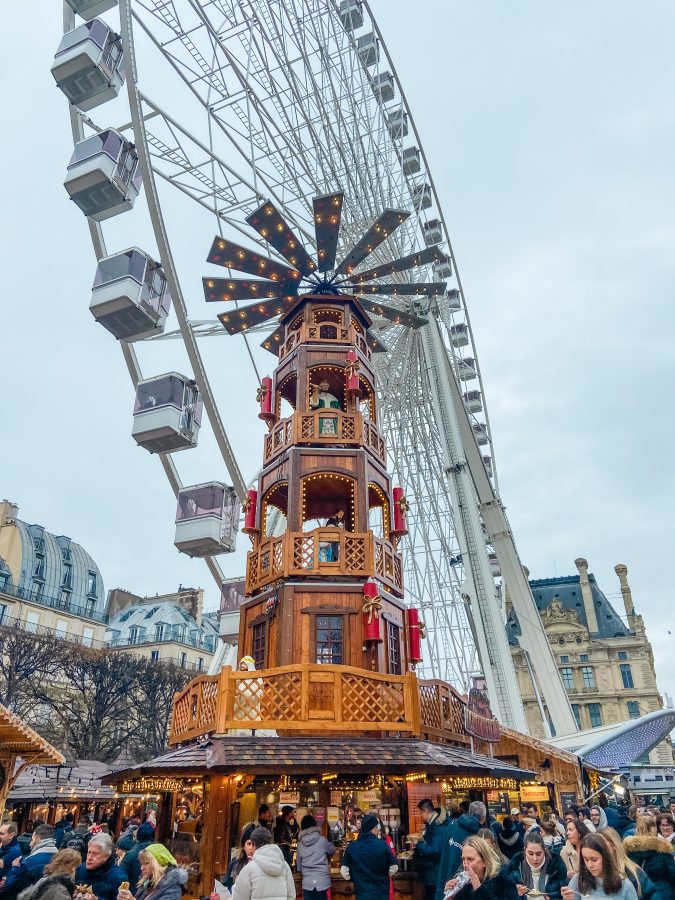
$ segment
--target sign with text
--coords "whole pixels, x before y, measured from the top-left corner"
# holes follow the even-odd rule
[[[521,802],[549,802],[549,792],[546,785],[521,785],[519,790]]]

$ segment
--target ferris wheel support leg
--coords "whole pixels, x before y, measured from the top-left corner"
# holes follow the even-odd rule
[[[135,141],[140,164],[149,212],[157,245],[185,346],[193,371],[194,377],[201,394],[205,410],[214,433],[217,444],[237,495],[242,503],[246,496],[246,486],[236,461],[211,389],[195,336],[188,321],[187,311],[163,218],[144,125],[141,101],[137,87],[137,74],[130,0],[119,0],[122,45],[127,65],[127,88]]]
[[[459,427],[456,397],[459,392],[442,338],[436,316],[430,315],[428,324],[421,329],[428,366],[428,375],[444,457],[444,467],[455,510],[457,534],[464,564],[466,583],[465,591],[470,599],[470,607],[477,637],[479,654],[490,697],[497,716],[504,725],[522,732],[527,732],[527,724],[505,629],[505,624],[496,600],[493,577],[490,570],[474,487],[467,465]]]

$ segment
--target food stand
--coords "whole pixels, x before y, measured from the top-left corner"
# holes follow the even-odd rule
[[[0,703],[0,818],[4,813],[7,797],[20,774],[27,766],[39,764],[60,764],[64,762],[63,755],[14,714]]]

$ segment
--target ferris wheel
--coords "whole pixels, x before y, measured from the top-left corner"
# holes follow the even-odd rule
[[[227,366],[206,363],[201,340],[218,336],[246,361],[252,389],[261,381],[274,323],[266,314],[232,338],[219,320],[207,318],[198,280],[210,267],[204,260],[214,232],[225,241],[255,246],[272,267],[282,261],[250,221],[256,210],[270,201],[307,247],[314,245],[315,198],[344,193],[337,251],[343,256],[374,228],[385,209],[406,214],[355,263],[354,281],[366,267],[378,274],[378,301],[370,303],[380,410],[391,465],[409,501],[409,534],[404,543],[407,596],[423,611],[428,637],[424,672],[468,690],[473,676],[484,675],[496,714],[505,725],[527,730],[504,628],[505,613],[496,578],[503,575],[547,713],[558,734],[575,729],[572,715],[499,499],[494,454],[481,374],[466,302],[444,217],[410,109],[368,2],[360,0],[64,0],[64,35],[51,72],[68,99],[75,147],[66,178],[67,192],[87,217],[98,266],[91,307],[96,319],[117,337],[136,391],[134,438],[157,453],[184,515],[180,548],[205,559],[219,587],[224,579],[216,555],[232,548],[232,535],[219,528],[200,544],[188,513],[227,504],[227,488],[214,500],[213,484],[184,488],[173,453],[197,445],[202,405],[236,496],[243,502],[252,472],[242,472],[227,435],[228,399],[216,396]],[[192,373],[144,373],[141,364],[152,346],[170,339],[181,342]],[[174,424],[158,426],[157,411],[171,405],[168,396],[176,398]],[[418,265],[393,272],[392,263],[418,255]],[[134,204],[133,227],[120,224]],[[435,290],[414,289],[423,283],[436,285]]]

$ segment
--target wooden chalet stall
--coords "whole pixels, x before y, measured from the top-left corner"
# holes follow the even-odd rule
[[[0,818],[4,812],[8,795],[22,771],[30,765],[61,764],[65,761],[63,755],[8,709],[0,704]]]
[[[416,804],[427,795],[441,804],[451,779],[454,799],[487,799],[488,790],[517,790],[519,782],[535,779],[535,771],[494,758],[487,748],[501,737],[489,710],[479,714],[446,682],[416,678],[424,630],[420,612],[404,603],[403,562],[398,543],[407,532],[407,500],[388,474],[371,354],[379,348],[357,286],[337,288],[328,275],[311,281],[311,293],[297,295],[300,276],[334,269],[343,194],[314,199],[319,265],[309,258],[272,203],[266,203],[247,219],[296,269],[291,269],[216,237],[208,261],[251,274],[269,273],[274,282],[263,282],[266,300],[219,316],[229,333],[237,333],[277,312],[280,326],[263,344],[279,358],[274,374],[262,379],[257,395],[258,415],[269,429],[262,441],[263,464],[256,487],[248,490],[243,530],[253,543],[246,563],[246,601],[241,607],[237,670],[226,667],[217,675],[196,677],[174,700],[169,754],[113,774],[105,780],[122,788],[149,778],[163,796],[160,837],[191,870],[190,895],[209,895],[215,877],[224,876],[244,825],[256,819],[260,802],[277,811],[286,804],[295,808],[298,819],[308,810],[341,847],[355,837],[360,816],[374,810],[391,829],[402,860],[407,834],[421,830]],[[338,268],[346,276],[407,216],[389,209]],[[243,299],[246,282],[208,277],[203,283],[208,300]],[[188,830],[181,830],[180,798],[188,789],[202,800]],[[413,873],[403,871],[393,880],[396,898],[422,895]],[[395,309],[396,321],[419,328],[426,320]],[[332,891],[349,898],[354,889],[335,875]],[[397,272],[420,264],[416,254],[398,262]],[[471,746],[477,733],[484,744]]]

